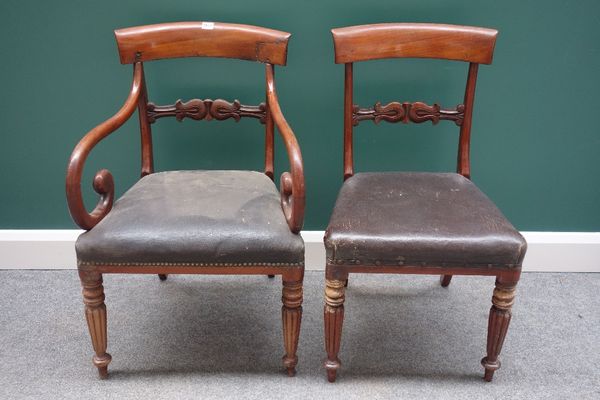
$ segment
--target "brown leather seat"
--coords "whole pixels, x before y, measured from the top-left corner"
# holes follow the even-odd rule
[[[240,266],[267,265],[283,266],[302,265],[304,260],[304,244],[300,235],[291,233],[281,208],[279,192],[269,177],[262,173],[251,171],[229,171],[174,171],[155,173],[142,178],[116,202],[111,212],[91,230],[81,235],[75,244],[79,265],[145,265],[186,264],[193,266],[233,265]]]
[[[397,266],[412,265],[520,268],[526,249],[526,241],[496,207],[470,180],[456,173],[391,172],[387,173],[359,173],[346,180],[339,194],[325,237],[328,263]]]

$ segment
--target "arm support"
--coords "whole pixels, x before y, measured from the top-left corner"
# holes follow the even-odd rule
[[[81,181],[84,165],[87,158],[94,146],[125,123],[136,110],[142,86],[143,74],[141,63],[136,63],[134,69],[133,84],[127,100],[120,110],[112,117],[90,131],[82,138],[73,151],[69,161],[66,180],[66,194],[70,213],[76,224],[87,231],[92,228],[111,211],[114,198],[114,183],[112,175],[108,170],[104,169],[97,172],[93,181],[94,190],[100,195],[99,201],[91,214],[86,210],[83,200],[81,189]]]
[[[274,74],[273,65],[266,63],[266,74],[268,109],[284,141],[290,164],[291,172],[284,172],[281,176],[280,184],[281,202],[285,217],[292,232],[297,233],[301,230],[303,224],[305,203],[305,188],[302,158],[299,145],[293,132],[283,115],[279,104],[274,82]]]

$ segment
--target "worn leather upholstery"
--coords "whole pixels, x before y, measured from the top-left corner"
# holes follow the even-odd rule
[[[75,244],[79,265],[137,265],[188,264],[192,266],[205,266],[231,264],[238,266],[253,265],[302,265],[304,258],[304,244],[302,238],[290,232],[281,207],[279,194],[273,182],[264,174],[251,171],[171,171],[151,174],[141,179],[117,201],[109,214],[91,230],[81,235]]]
[[[338,264],[385,265],[412,265],[514,268],[520,268],[526,249],[526,241],[487,197],[469,180],[456,173],[392,173],[359,173],[345,181],[338,197],[325,237],[328,262]]]

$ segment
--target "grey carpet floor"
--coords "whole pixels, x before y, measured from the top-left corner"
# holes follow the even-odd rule
[[[440,288],[436,276],[352,275],[346,303],[346,316],[341,354],[343,367],[335,384],[329,384],[320,365],[323,357],[322,311],[323,273],[307,272],[305,280],[305,302],[300,341],[298,375],[292,379],[285,376],[279,362],[283,353],[280,314],[280,280],[265,277],[173,276],[161,283],[156,276],[110,275],[105,277],[109,324],[110,380],[100,381],[91,362],[92,351],[83,315],[79,281],[75,271],[0,271],[0,399],[38,398],[43,399],[197,399],[220,398],[247,399],[351,399],[355,398],[432,399],[524,399],[528,398],[577,399],[600,399],[600,274],[522,274],[511,326],[502,354],[503,365],[492,384],[483,382],[479,360],[484,356],[487,319],[494,278],[455,277],[448,289]]]

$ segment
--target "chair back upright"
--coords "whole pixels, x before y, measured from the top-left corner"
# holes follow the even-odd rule
[[[335,63],[345,64],[344,107],[344,180],[354,175],[353,154],[353,127],[366,120],[410,123],[421,123],[427,121],[437,124],[441,120],[453,120],[460,129],[457,162],[457,172],[470,179],[470,134],[477,74],[479,64],[491,64],[498,31],[491,29],[465,26],[417,23],[387,23],[345,27],[332,30],[335,49]],[[353,104],[353,63],[388,58],[429,58],[468,62],[469,66],[463,103],[452,109],[443,109],[437,104],[430,105],[420,102],[392,102],[383,106],[378,102],[373,107],[363,108]]]
[[[265,102],[257,105],[242,105],[238,101],[230,102],[225,100],[195,99],[185,102],[179,100],[173,105],[157,105],[148,101],[147,91],[143,71],[143,62],[164,59],[194,57],[232,58],[265,63],[267,92],[269,84],[273,85],[274,65],[286,66],[289,33],[256,26],[214,22],[177,22],[117,29],[115,33],[121,64],[134,64],[134,69],[141,69],[141,94],[138,101],[138,106],[142,143],[142,177],[153,172],[152,138],[150,125],[160,118],[167,117],[175,117],[178,121],[188,117],[197,120],[221,120],[232,118],[237,121],[241,118],[255,118],[265,125],[265,174],[274,179],[274,124],[269,109],[268,92]]]

